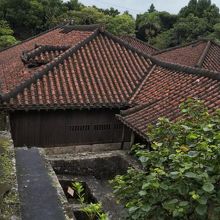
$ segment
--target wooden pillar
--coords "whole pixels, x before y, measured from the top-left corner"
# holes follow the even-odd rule
[[[123,125],[122,132],[121,146],[121,150],[123,150],[124,146],[125,132],[125,125]]]
[[[131,135],[130,144],[130,148],[133,146],[135,138],[135,135],[133,131],[132,131]]]

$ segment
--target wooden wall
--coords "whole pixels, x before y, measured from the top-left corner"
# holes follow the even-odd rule
[[[16,147],[25,146],[51,147],[54,146],[68,146],[76,144],[88,144],[111,143],[116,143],[121,142],[123,126],[120,121],[115,118],[115,114],[119,113],[119,110],[59,110],[55,111],[27,111],[29,112],[20,111],[10,112],[10,122],[13,140]],[[125,140],[130,141],[130,131],[125,128]]]

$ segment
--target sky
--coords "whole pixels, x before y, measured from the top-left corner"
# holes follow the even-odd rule
[[[120,11],[122,12],[128,10],[131,14],[135,16],[140,13],[146,12],[149,8],[152,2],[153,3],[158,11],[167,11],[174,14],[179,12],[180,9],[188,4],[189,0],[80,0],[78,1],[82,3],[85,5],[89,6],[96,5],[97,7],[104,8],[108,8],[112,7],[116,8]],[[220,9],[220,0],[212,0],[213,4],[214,2]]]

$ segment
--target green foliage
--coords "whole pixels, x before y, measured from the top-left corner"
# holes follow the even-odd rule
[[[212,24],[212,25],[218,21],[220,17],[219,13],[219,9],[216,5],[211,3],[211,0],[191,0],[188,5],[180,10],[179,15],[181,17],[186,17],[192,14],[197,17],[202,18],[206,18],[208,22]]]
[[[147,12],[143,14],[137,16],[136,23],[137,35],[141,38],[148,41],[152,38],[154,37],[160,32],[161,28],[161,21],[159,17],[159,13],[158,12],[154,12],[150,13]]]
[[[72,18],[74,18],[75,23],[83,25],[86,24],[86,25],[91,24],[104,24],[108,21],[109,17],[110,16],[107,16],[103,13],[97,10],[96,8],[92,7],[86,7],[79,11],[73,11],[72,14]]]
[[[71,15],[71,16],[77,24],[101,24],[105,25],[107,30],[112,33],[116,35],[129,34],[134,34],[135,30],[135,21],[132,16],[128,15],[129,14],[116,15],[112,16],[108,15],[102,11],[94,7],[86,7],[79,11],[73,11]]]
[[[112,17],[109,21],[106,26],[108,31],[112,33],[113,34],[118,35],[122,35],[131,34],[131,35],[135,33],[135,20],[130,15],[126,14],[121,14],[123,15],[118,15],[114,17]]]
[[[69,0],[69,1],[64,3],[64,6],[66,6],[68,10],[74,10],[79,11],[83,8],[86,7],[82,4],[78,2],[80,1],[76,0]]]
[[[220,168],[219,164],[220,156],[220,111],[218,110],[210,115],[202,102],[197,100],[190,99],[180,106],[183,117],[176,122],[172,122],[165,118],[160,118],[156,125],[150,125],[148,128],[148,135],[151,141],[152,151],[147,151],[144,146],[137,145],[132,148],[144,168],[142,170],[135,170],[130,168],[125,175],[117,176],[112,182],[114,188],[114,192],[129,211],[130,219],[194,219],[204,219],[215,220],[219,219],[220,213],[220,202],[219,198],[220,194]]]
[[[0,49],[1,49],[8,46],[15,44],[17,42],[15,38],[13,36],[13,31],[9,26],[7,22],[3,20],[0,20]]]
[[[207,37],[210,39],[217,40],[215,41],[220,41],[220,23],[218,23],[214,25],[213,29],[214,29],[213,33],[212,33]]]
[[[172,15],[167,12],[158,12],[154,10],[149,10],[148,12],[141,14],[137,16],[136,23],[137,37],[141,39],[141,40],[145,40],[157,47],[162,48],[173,46],[198,39],[200,37],[206,37],[213,39],[217,39],[215,31],[215,24],[220,23],[220,19],[219,8],[209,0],[190,0],[188,5],[181,9],[178,15]]]
[[[88,219],[94,220],[98,218],[98,220],[108,220],[108,218],[107,214],[103,213],[102,208],[102,207],[101,203],[92,203],[82,208],[81,210],[86,213],[86,215],[90,218]]]
[[[176,40],[174,36],[173,29],[171,29],[166,31],[165,31],[159,34],[154,38],[152,38],[149,42],[150,44],[155,46],[157,48],[162,49],[170,47],[174,45]]]
[[[111,9],[103,9],[97,8],[94,6],[92,7],[94,7],[99,11],[105,14],[106,15],[113,16],[113,17],[118,15],[121,13],[116,9],[115,9],[112,7],[109,8]]]
[[[206,19],[197,17],[192,14],[190,14],[185,18],[180,18],[178,22],[175,24],[174,25],[174,32],[173,32],[176,37],[178,43],[183,44],[181,43],[189,42],[196,39],[200,36],[204,36],[207,34],[208,30],[209,27],[207,21],[206,23]]]
[[[151,13],[156,11],[154,4],[151,4],[149,9],[148,12]]]
[[[73,188],[75,191],[78,197],[80,203],[83,204],[85,201],[85,195],[83,185],[79,182],[73,182],[72,184]]]
[[[103,220],[108,220],[108,216],[107,214],[103,212],[102,208],[102,204],[100,203],[94,203],[86,204],[85,201],[85,195],[83,186],[81,182],[74,182],[73,181],[72,186],[76,193],[79,201],[82,206],[81,211],[83,211],[88,216],[90,220],[96,220],[94,219]]]

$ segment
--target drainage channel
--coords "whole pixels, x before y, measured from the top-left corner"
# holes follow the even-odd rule
[[[102,204],[103,211],[108,214],[109,219],[116,220],[124,219],[124,216],[126,216],[126,212],[122,205],[119,204],[113,194],[113,191],[109,183],[109,181],[117,175],[125,173],[129,167],[133,167],[139,169],[139,165],[132,157],[128,155],[126,151],[111,151],[113,152],[93,153],[83,153],[76,156],[70,155],[51,155],[47,158],[51,164],[57,176],[57,177],[76,219],[77,220],[88,220],[87,216],[81,211],[82,206],[80,204],[76,195],[70,196],[67,191],[73,182],[78,182],[82,183],[84,189],[85,197],[85,202],[86,204],[101,202]]]

